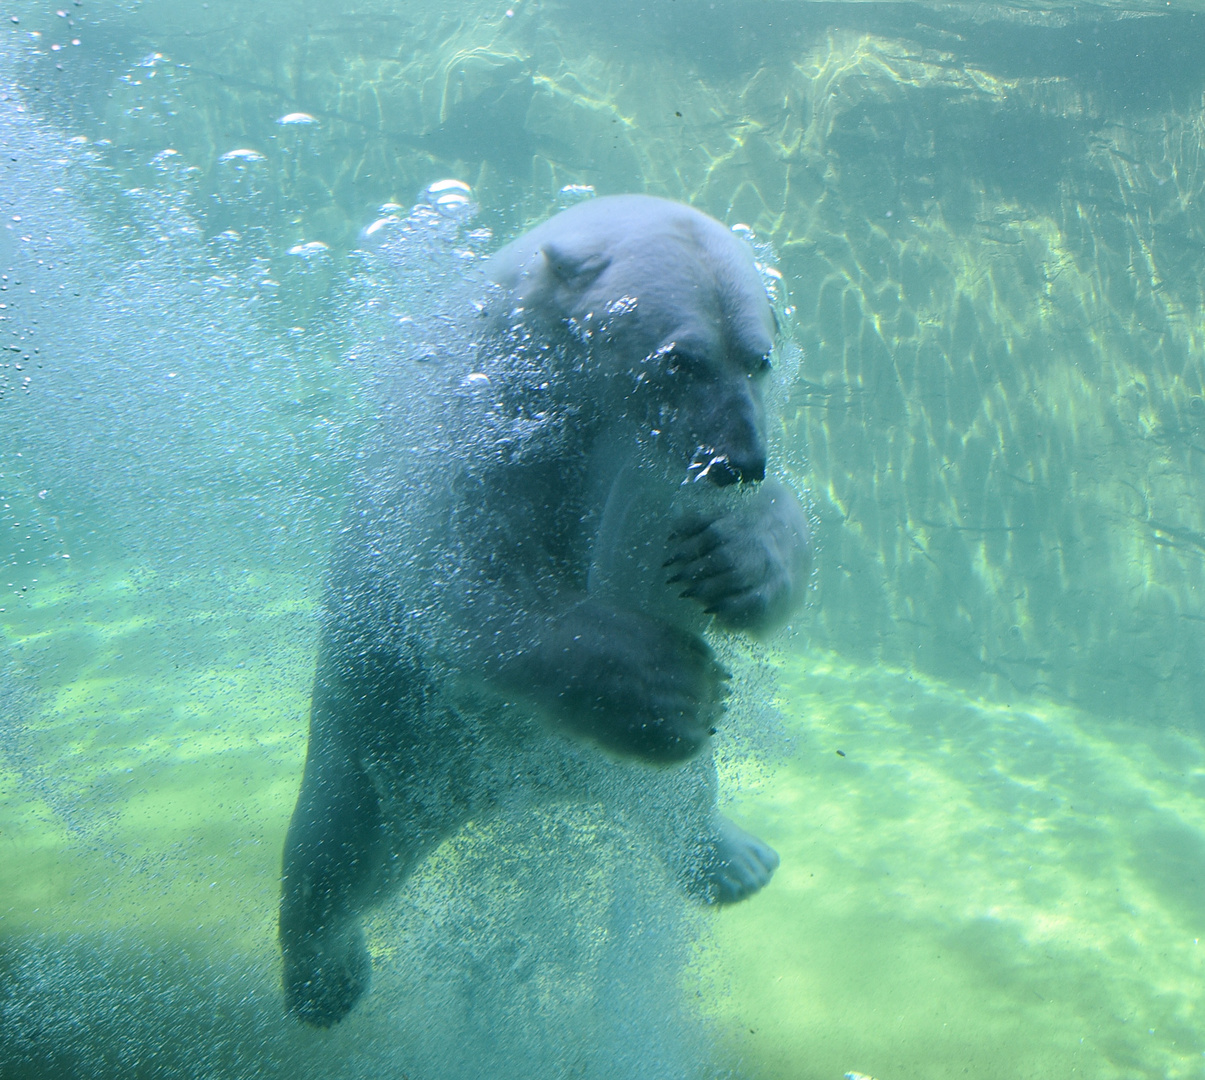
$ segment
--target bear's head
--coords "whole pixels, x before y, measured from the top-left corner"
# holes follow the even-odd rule
[[[573,373],[579,391],[605,396],[607,424],[625,417],[680,461],[688,476],[721,486],[763,480],[767,464],[763,391],[774,341],[775,318],[749,247],[719,222],[686,205],[641,194],[594,198],[556,215],[499,251],[486,266],[490,279],[506,291],[508,329],[549,339],[566,335],[588,369]]]

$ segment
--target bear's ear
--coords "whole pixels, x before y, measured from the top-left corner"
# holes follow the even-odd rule
[[[553,275],[566,284],[581,290],[587,286],[610,265],[611,259],[609,255],[595,250],[583,253],[573,251],[569,246],[551,242],[543,244],[541,249],[549,269]]]

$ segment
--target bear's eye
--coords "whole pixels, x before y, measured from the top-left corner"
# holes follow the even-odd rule
[[[698,359],[688,354],[675,349],[663,354],[666,371],[670,374],[690,374],[698,371],[702,365]]]
[[[748,365],[749,377],[758,378],[768,375],[772,368],[772,354],[768,351],[767,353],[752,359]]]

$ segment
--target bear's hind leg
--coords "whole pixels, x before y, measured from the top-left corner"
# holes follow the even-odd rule
[[[377,890],[381,858],[382,830],[377,796],[366,773],[345,755],[323,753],[324,747],[312,737],[300,796],[289,827],[285,849],[279,931],[283,957],[283,975],[286,1009],[311,1025],[328,1027],[342,1019],[366,990],[370,979],[371,966],[358,914]]]
[[[733,904],[754,894],[768,883],[779,864],[779,857],[772,847],[738,826],[717,810],[718,783],[714,758],[705,753],[681,768],[647,776],[630,795],[630,803],[644,806],[642,817],[670,868],[687,894],[707,904]]]
[[[284,964],[286,1008],[311,1025],[328,1027],[343,1019],[367,989],[372,968],[360,924],[361,914],[400,887],[416,864],[465,821],[474,740],[457,729],[459,714],[444,703],[438,688],[416,652],[374,647],[369,638],[336,626],[322,641],[311,706],[309,746],[300,795],[286,837],[279,930]]]
[[[300,793],[286,836],[279,926],[286,1008],[307,1023],[327,1028],[343,1018],[369,986],[371,966],[360,923],[360,914],[386,891],[390,855],[381,799],[365,764],[380,757],[379,732],[402,725],[414,706],[407,693],[413,689],[409,669],[391,652],[365,647],[362,638],[338,625],[328,630],[321,644],[312,697],[308,751]]]

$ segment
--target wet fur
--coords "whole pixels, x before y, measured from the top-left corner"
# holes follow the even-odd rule
[[[287,1008],[311,1025],[328,1026],[344,1017],[369,985],[370,964],[360,928],[360,914],[399,886],[420,860],[465,823],[507,806],[580,799],[606,802],[648,833],[685,890],[707,903],[734,903],[764,886],[778,862],[774,851],[718,814],[709,739],[722,720],[730,677],[703,638],[712,623],[736,632],[764,635],[791,615],[805,589],[809,559],[806,517],[788,488],[767,475],[763,384],[774,331],[773,316],[749,251],[726,228],[688,207],[642,195],[582,203],[520,238],[490,260],[486,345],[464,361],[479,371],[449,371],[445,395],[388,424],[341,532],[327,592],[304,779],[286,841],[280,926]]]

